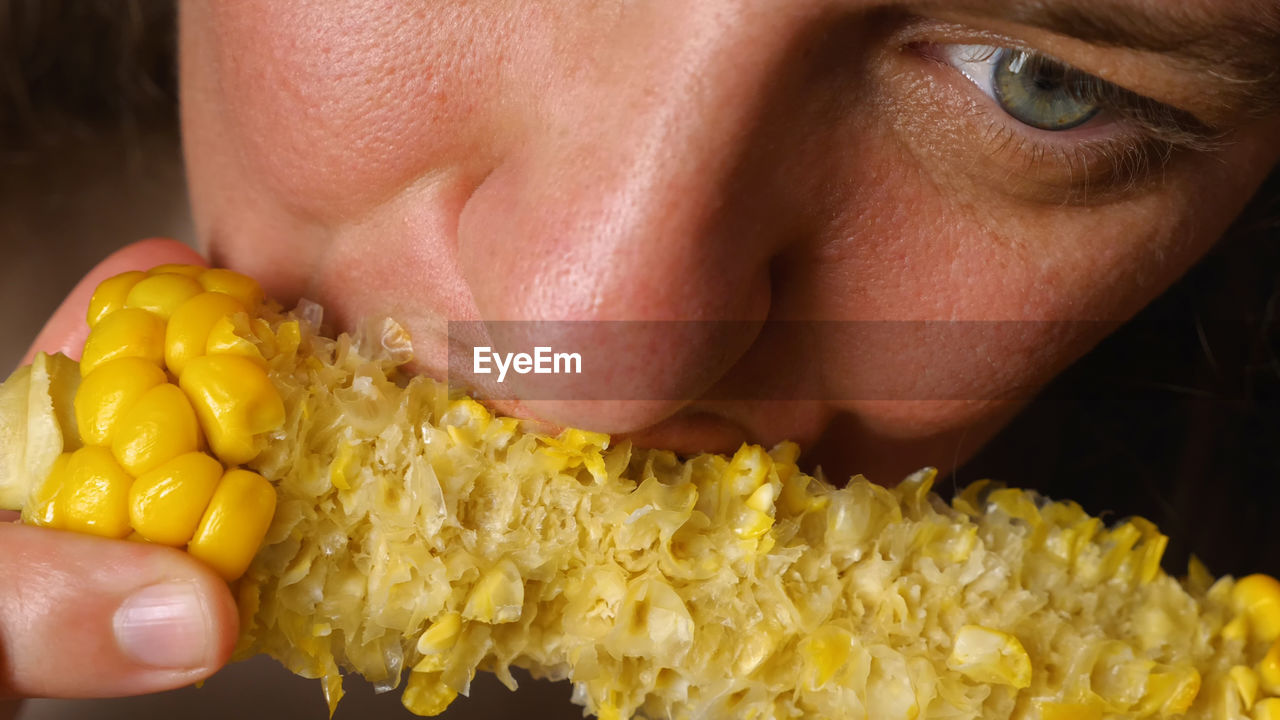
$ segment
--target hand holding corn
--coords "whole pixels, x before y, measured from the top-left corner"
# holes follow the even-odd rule
[[[317,334],[318,307],[282,314],[244,275],[190,266],[164,266],[109,278],[94,294],[82,361],[43,355],[0,387],[0,506],[20,508],[27,523],[184,548],[234,584],[241,615],[240,657],[267,651],[297,673],[321,679],[332,710],[342,695],[341,672],[357,672],[386,688],[405,683],[404,704],[418,714],[435,715],[466,691],[477,669],[491,671],[513,688],[510,666],[574,682],[574,699],[599,717],[1071,718],[1168,717],[1280,719],[1280,583],[1267,576],[1214,580],[1196,564],[1181,583],[1160,570],[1165,537],[1140,517],[1106,527],[1073,504],[979,483],[947,505],[929,491],[933,473],[924,470],[889,490],[856,478],[840,490],[799,471],[793,444],[684,459],[572,429],[553,438],[533,433],[426,378],[402,376],[396,368],[412,356],[408,335],[391,320],[333,340]]]

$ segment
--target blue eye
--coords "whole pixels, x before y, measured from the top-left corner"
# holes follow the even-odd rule
[[[1028,51],[977,45],[949,45],[940,48],[945,59],[995,101],[1003,111],[1024,124],[1046,131],[1065,131],[1079,126],[1094,118],[1103,107],[1091,98],[1096,96],[1095,86],[1102,81],[1043,56]]]

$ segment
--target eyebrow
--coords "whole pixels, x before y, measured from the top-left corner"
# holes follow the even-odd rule
[[[1280,108],[1280,0],[1254,0],[1229,9],[1216,2],[1207,8],[1188,7],[1190,2],[1135,2],[1131,0],[953,0],[939,6],[985,15],[1067,36],[1098,46],[1126,47],[1167,56],[1188,69],[1219,83],[1209,94],[1226,109],[1261,118]]]

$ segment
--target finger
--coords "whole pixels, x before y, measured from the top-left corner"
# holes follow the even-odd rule
[[[191,557],[175,549],[135,542],[111,540],[11,523],[0,523],[0,697],[108,697],[154,692],[182,686],[209,676],[230,657],[238,627],[237,610],[227,586],[218,576]]]
[[[194,250],[174,240],[163,238],[153,238],[131,244],[110,255],[85,275],[61,304],[38,335],[22,360],[22,364],[29,364],[37,351],[49,353],[61,352],[77,360],[89,329],[85,320],[90,299],[98,284],[108,277],[131,270],[145,270],[160,264],[179,263],[207,265],[207,261]]]

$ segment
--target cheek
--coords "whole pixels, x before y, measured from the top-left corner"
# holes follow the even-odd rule
[[[354,2],[273,2],[215,3],[184,8],[184,26],[200,36],[201,55],[184,59],[184,72],[209,95],[189,99],[203,105],[190,114],[216,113],[242,164],[241,170],[295,213],[324,221],[351,217],[396,193],[434,167],[452,166],[465,155],[476,159],[474,138],[492,136],[494,128],[475,122],[477,108],[493,92],[502,66],[502,45],[496,37],[506,33],[509,16],[490,12],[481,23],[477,12],[452,3],[411,4],[365,0]]]
[[[845,203],[849,209],[827,232],[824,244],[792,259],[787,271],[795,291],[780,302],[790,317],[818,317],[829,321],[818,360],[823,396],[857,417],[863,427],[885,437],[923,437],[968,427],[1027,401],[1041,386],[1140,309],[1194,262],[1223,231],[1237,209],[1223,198],[1198,197],[1190,183],[1170,186],[1109,205],[1092,207],[1050,207],[1002,201],[993,188],[980,202],[944,189],[924,170],[890,151],[876,151],[847,166],[859,177]]]

